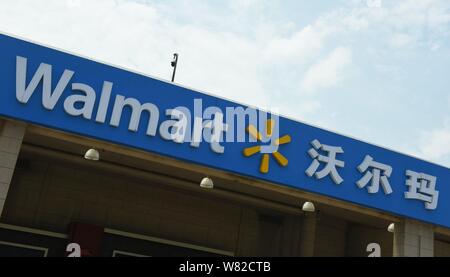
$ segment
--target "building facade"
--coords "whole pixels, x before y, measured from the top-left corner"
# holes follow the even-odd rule
[[[80,244],[82,256],[366,256],[371,254],[385,256],[450,256],[450,217],[447,212],[450,180],[450,169],[301,123],[246,107],[236,103],[4,35],[0,36],[0,256],[67,256],[72,251],[66,247],[71,243]],[[90,148],[97,157],[84,157]],[[200,185],[203,179],[213,188]],[[232,131],[233,140],[224,139]],[[312,204],[314,209],[304,207],[305,203]],[[395,228],[387,230],[392,222]]]

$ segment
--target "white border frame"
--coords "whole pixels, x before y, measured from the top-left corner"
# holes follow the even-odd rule
[[[116,254],[121,254],[132,257],[151,257],[153,256],[149,256],[135,253],[129,252],[118,250],[113,250],[112,257],[117,257]]]
[[[159,243],[161,244],[175,246],[209,253],[221,255],[234,257],[235,253],[234,252],[211,248],[192,244],[180,242],[175,241],[166,239],[143,235],[107,228],[104,228],[104,233],[106,233],[141,240]],[[0,229],[4,229],[22,232],[40,235],[57,238],[64,239],[68,238],[68,234],[59,233],[48,231],[25,227],[13,225],[2,223],[0,223]]]
[[[4,229],[29,233],[40,235],[57,238],[63,239],[67,239],[68,235],[67,234],[59,233],[48,231],[31,228],[13,225],[2,223],[0,223],[0,229]]]
[[[234,257],[235,256],[234,252],[217,249],[186,243],[180,242],[159,238],[143,235],[126,232],[112,229],[108,228],[105,228],[104,231],[106,233],[135,239],[142,240],[168,245],[179,247],[186,248],[199,251],[215,254]]]
[[[23,244],[15,243],[4,241],[0,241],[0,245],[12,246],[13,247],[21,248],[34,250],[43,251],[44,253],[43,257],[47,257],[48,252],[48,248],[40,247],[32,245]]]

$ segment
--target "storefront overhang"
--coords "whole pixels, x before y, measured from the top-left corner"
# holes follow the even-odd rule
[[[230,199],[261,206],[268,205],[286,212],[298,213],[299,200],[313,200],[330,207],[327,212],[334,213],[336,207],[346,211],[372,215],[385,220],[396,221],[400,216],[450,228],[450,218],[447,212],[450,207],[449,192],[450,169],[283,117],[149,77],[4,35],[0,35],[1,47],[0,62],[0,116],[29,123],[23,151],[58,157],[81,163],[79,149],[70,151],[71,146],[95,147],[103,150],[102,161],[92,166],[118,170],[131,176],[151,176],[155,178],[171,178],[171,183],[186,189],[199,189],[197,184],[202,177],[209,176],[216,180],[217,188],[207,193]],[[252,115],[256,115],[256,120],[252,122]]]

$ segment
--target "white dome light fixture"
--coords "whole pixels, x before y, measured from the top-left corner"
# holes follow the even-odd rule
[[[315,207],[313,203],[308,201],[304,203],[302,207],[302,210],[305,212],[315,212]]]
[[[391,223],[391,225],[390,223],[387,229],[388,232],[393,233],[395,232],[395,223]]]
[[[90,148],[92,149],[88,149],[85,154],[84,157],[86,160],[97,161],[101,158],[100,157],[99,151],[94,148]]]
[[[212,179],[208,177],[206,177],[202,179],[200,183],[200,187],[208,189],[210,189],[214,188],[214,184]]]

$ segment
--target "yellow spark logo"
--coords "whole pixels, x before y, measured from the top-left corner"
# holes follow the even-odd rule
[[[269,170],[269,160],[270,156],[269,153],[263,153],[260,165],[260,172],[266,174]],[[249,134],[258,141],[262,143],[262,135],[257,129],[254,125],[250,124],[246,129]],[[288,165],[288,159],[281,154],[277,151],[273,151],[275,152],[270,153],[274,157],[278,164],[284,167]],[[248,157],[253,155],[257,153],[261,153],[261,145],[245,148],[243,151],[244,156]],[[270,119],[266,121],[266,126],[265,137],[271,139],[274,125],[274,120]],[[284,144],[290,143],[292,138],[288,135],[285,135],[275,140],[276,141],[271,140],[274,145],[277,146]]]

